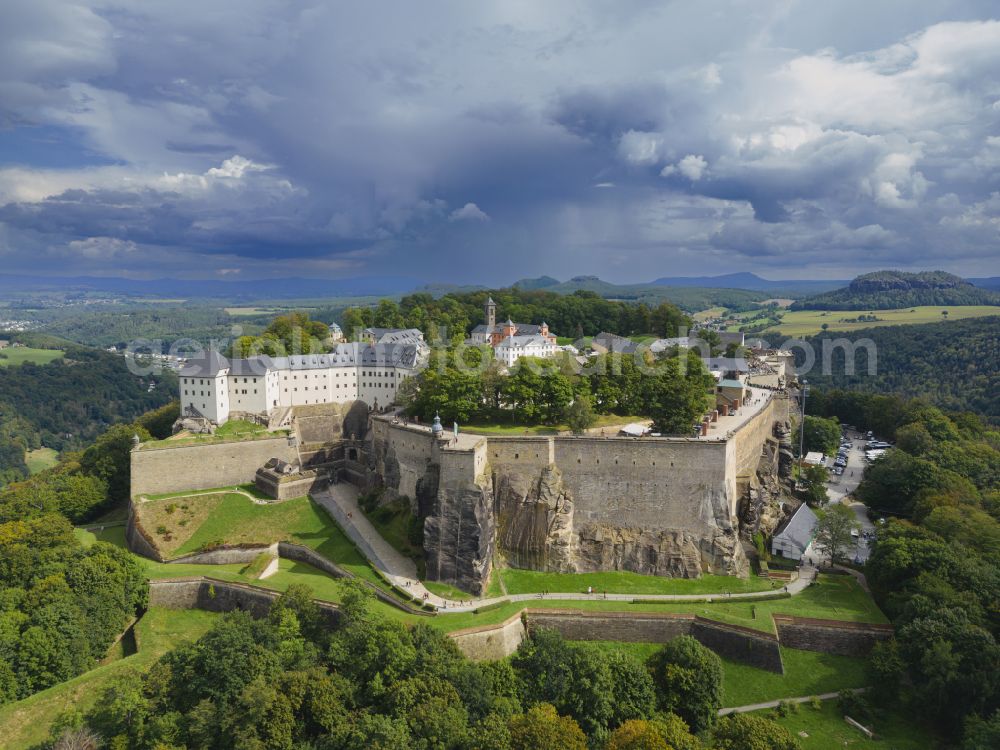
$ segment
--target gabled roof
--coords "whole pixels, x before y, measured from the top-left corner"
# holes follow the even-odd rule
[[[546,346],[551,345],[551,341],[544,337],[531,335],[518,335],[507,337],[497,344],[496,348],[509,348],[513,346],[527,346],[531,345]]]
[[[188,359],[178,373],[183,376],[206,377],[215,377],[221,372],[230,368],[230,361],[215,350],[208,350],[199,356]]]
[[[792,544],[800,550],[804,552],[812,540],[818,519],[815,514],[807,504],[803,503],[794,513],[779,526],[774,535],[775,540],[779,538],[784,542]]]

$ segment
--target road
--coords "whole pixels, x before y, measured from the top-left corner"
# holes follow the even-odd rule
[[[875,531],[875,526],[868,517],[866,505],[854,499],[852,495],[861,481],[865,466],[864,455],[865,437],[858,432],[849,432],[852,443],[848,456],[848,464],[842,476],[831,474],[827,488],[829,503],[841,503],[851,508],[854,512],[862,531],[855,553],[851,558],[863,563],[867,560],[870,550],[865,534]],[[818,562],[827,562],[826,558],[811,545],[806,551],[806,556]]]

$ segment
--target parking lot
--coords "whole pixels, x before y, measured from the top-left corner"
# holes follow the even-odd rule
[[[874,532],[875,526],[868,517],[866,508],[862,503],[855,501],[850,497],[860,483],[865,465],[864,451],[867,440],[863,434],[855,431],[849,431],[848,436],[852,442],[848,452],[848,462],[843,474],[838,476],[831,471],[827,488],[829,503],[843,503],[853,510],[861,527],[856,548],[850,558],[862,563],[867,560],[870,552],[868,539]],[[806,550],[805,557],[816,563],[824,563],[829,561],[815,547],[813,543]]]

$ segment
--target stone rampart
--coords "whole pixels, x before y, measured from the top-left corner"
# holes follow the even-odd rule
[[[695,619],[694,615],[677,613],[623,612],[595,612],[586,610],[533,608],[525,611],[529,632],[538,629],[549,629],[557,631],[568,640],[602,640],[628,642],[665,643],[680,635],[690,634]]]
[[[857,623],[796,617],[777,614],[773,617],[781,644],[791,648],[834,654],[852,656],[867,656],[876,643],[891,638],[894,631],[891,625],[864,623]]]
[[[690,634],[703,645],[722,657],[758,668],[780,674],[784,674],[778,638],[771,634],[751,629],[719,622],[700,617],[695,617]]]
[[[131,496],[162,494],[190,490],[208,489],[254,482],[256,470],[271,458],[278,458],[289,463],[297,461],[298,457],[287,436],[273,438],[170,447],[169,442],[154,447],[147,445],[131,452]]]
[[[500,624],[469,628],[452,632],[448,635],[454,640],[459,649],[466,657],[478,661],[503,659],[515,652],[525,638],[526,633],[521,613],[517,613]]]
[[[211,565],[248,564],[254,561],[259,554],[269,551],[277,555],[277,544],[273,545],[221,547],[206,551],[194,553],[165,561],[171,564],[202,564]]]
[[[148,536],[146,531],[142,527],[134,508],[134,500],[130,500],[129,504],[127,521],[125,529],[125,539],[130,550],[147,558],[162,562],[163,558],[159,551]]]
[[[155,580],[150,582],[149,606],[158,606],[177,609],[200,609],[213,612],[246,611],[256,617],[266,617],[273,602],[281,593],[262,588],[202,577],[185,578]],[[330,603],[316,600],[316,603],[330,625],[335,627],[339,618],[339,612],[336,606]]]

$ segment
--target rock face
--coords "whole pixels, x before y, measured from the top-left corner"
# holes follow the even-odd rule
[[[476,595],[482,594],[488,582],[491,571],[495,533],[492,492],[488,483],[469,483],[465,488],[438,493],[432,511],[424,519],[424,543],[428,579],[444,582]]]
[[[794,457],[791,434],[791,425],[787,422],[776,422],[774,428],[774,434],[779,443],[778,470],[778,475],[783,479],[787,479],[791,478],[794,461]]]
[[[643,574],[684,578],[697,578],[705,569],[736,576],[745,576],[750,568],[735,531],[723,532],[711,537],[699,536],[680,530],[647,531],[643,529],[618,527],[603,523],[594,523],[580,527],[577,549],[577,569],[584,572],[614,570],[630,571]]]
[[[573,501],[562,482],[562,475],[557,467],[551,466],[542,470],[540,476],[529,482],[524,477],[506,474],[493,477],[498,523],[498,551],[508,564],[514,567],[556,572],[573,572],[577,569],[574,563]]]

